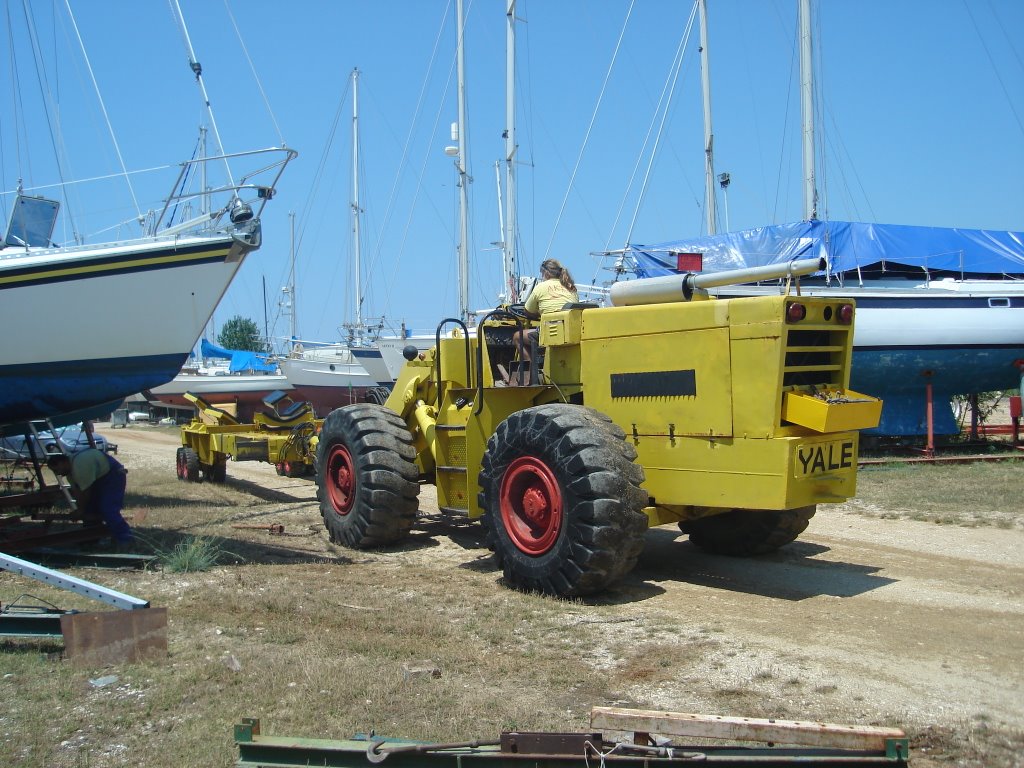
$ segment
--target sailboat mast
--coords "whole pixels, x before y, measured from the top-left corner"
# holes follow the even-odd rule
[[[358,173],[359,152],[358,113],[358,81],[359,71],[356,67],[352,73],[353,112],[352,119],[352,197],[351,207],[353,219],[354,269],[354,329],[356,334],[360,336],[363,325],[361,315],[361,256],[360,213]]]
[[[460,235],[458,261],[460,317],[464,320],[469,317],[468,238],[468,188],[466,125],[465,63],[464,48],[464,17],[463,0],[457,0],[457,67],[458,89],[458,164],[460,199]]]
[[[814,114],[813,92],[814,88],[811,31],[811,15],[810,0],[799,0],[800,56],[802,135],[804,186],[804,217],[808,222],[818,219],[815,159]]]
[[[295,212],[289,212],[290,244],[289,275],[290,320],[290,338],[294,341],[298,334],[296,297],[295,292]]]
[[[705,162],[705,205],[707,234],[712,235],[717,233],[716,221],[717,217],[713,152],[713,138],[711,104],[708,44],[708,32],[706,0],[699,0],[699,12],[701,47],[700,52],[704,122]]]
[[[515,120],[515,75],[516,57],[515,12],[516,0],[508,0],[507,10],[506,71],[506,129],[504,134],[505,142],[506,170],[505,199],[506,211],[503,238],[503,274],[505,285],[504,289],[510,303],[518,301],[517,279],[516,216],[515,157],[516,153]]]

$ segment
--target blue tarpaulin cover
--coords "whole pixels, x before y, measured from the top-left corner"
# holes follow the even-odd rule
[[[884,273],[893,273],[925,276],[925,272],[976,278],[1024,277],[1024,232],[827,221],[805,221],[649,245],[630,244],[626,252],[635,258],[639,277],[653,277],[676,272],[676,253],[703,253],[703,271],[716,271],[766,265],[798,259],[827,257],[831,274],[866,271],[877,277]]]
[[[218,346],[209,341],[205,337],[201,341],[201,355],[205,358],[210,358],[231,359],[233,351]]]
[[[201,342],[201,354],[207,358],[230,359],[229,372],[257,371],[266,372],[274,372],[277,368],[276,364],[267,361],[267,354],[248,351],[228,350],[213,344],[204,338]]]

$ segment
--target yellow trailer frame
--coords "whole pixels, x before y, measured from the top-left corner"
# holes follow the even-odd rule
[[[309,404],[304,402],[290,402],[286,408],[279,407],[287,397],[283,392],[269,396],[265,401],[269,412],[255,414],[252,423],[240,423],[230,414],[192,393],[185,393],[185,397],[197,407],[197,414],[189,423],[181,427],[181,446],[176,455],[176,469],[179,479],[194,482],[202,478],[214,482],[225,481],[227,461],[259,461],[273,464],[279,474],[294,477],[312,475],[315,464],[316,439],[324,421],[316,419]]]

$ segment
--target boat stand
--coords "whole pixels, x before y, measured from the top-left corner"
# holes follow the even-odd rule
[[[43,546],[95,542],[108,534],[101,524],[87,524],[77,518],[77,506],[67,482],[58,475],[49,480],[44,470],[47,459],[54,455],[67,455],[59,440],[54,440],[54,450],[48,451],[40,434],[43,430],[56,434],[51,420],[39,420],[25,423],[22,427],[29,455],[27,459],[10,463],[10,468],[0,481],[0,488],[10,492],[0,495],[0,552],[23,552]],[[90,423],[86,422],[84,427],[91,443],[95,447]],[[55,509],[63,503],[68,511],[60,512]],[[2,514],[7,510],[21,510],[15,514]]]

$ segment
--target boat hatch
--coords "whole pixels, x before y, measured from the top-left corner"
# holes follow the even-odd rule
[[[6,236],[2,245],[24,247],[49,247],[59,208],[59,202],[39,197],[18,195],[12,210]]]

